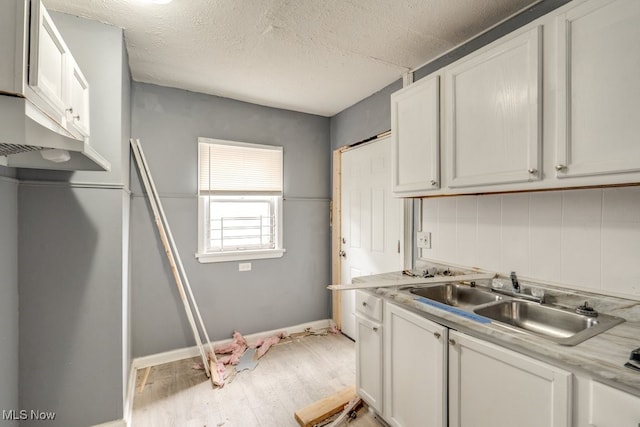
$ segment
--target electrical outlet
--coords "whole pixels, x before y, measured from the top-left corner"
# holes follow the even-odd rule
[[[418,248],[427,249],[431,249],[431,233],[429,232],[417,232],[417,246]]]
[[[251,271],[251,263],[239,263],[239,271],[242,272]]]

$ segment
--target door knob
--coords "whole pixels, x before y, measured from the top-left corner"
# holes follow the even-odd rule
[[[345,258],[346,258],[346,252],[344,250],[340,250],[339,252],[339,256]]]

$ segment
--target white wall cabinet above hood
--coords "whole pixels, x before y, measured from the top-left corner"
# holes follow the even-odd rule
[[[111,164],[89,145],[90,130],[89,125],[89,84],[40,0],[3,0],[0,4],[0,56],[3,60],[0,69],[0,165],[12,167],[65,170],[87,170],[108,171]]]

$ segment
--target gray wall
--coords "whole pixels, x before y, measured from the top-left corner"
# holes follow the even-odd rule
[[[55,426],[86,426],[122,418],[122,384],[121,263],[121,196],[118,191],[39,184],[21,184],[19,198],[20,357],[20,408],[56,411]]]
[[[16,172],[14,168],[9,168],[4,166],[0,166],[0,176],[9,177],[14,177],[16,176]]]
[[[127,308],[126,257],[128,184],[129,76],[121,29],[97,22],[59,13],[51,13],[54,21],[90,83],[91,123],[91,145],[112,164],[111,172],[66,172],[22,169],[17,172],[20,179],[18,202],[19,218],[18,276],[20,297],[19,404],[21,408],[55,411],[58,416],[52,426],[87,426],[123,418],[123,395],[127,358],[126,314]]]
[[[365,99],[339,113],[331,118],[331,150],[353,144],[369,138],[390,129],[390,94],[402,88],[402,81],[398,80]],[[537,18],[570,1],[571,0],[541,0],[540,2],[494,28],[419,68],[414,73],[414,82],[442,68]]]
[[[4,410],[19,409],[18,402],[18,338],[18,258],[17,254],[18,242],[18,186],[17,181],[0,177],[0,411]],[[0,418],[0,427],[17,426],[17,422],[5,421]]]
[[[254,105],[223,98],[134,82],[132,93],[132,136],[140,138],[190,282],[212,341],[230,337],[234,329],[246,334],[289,326],[329,317],[329,293],[324,287],[330,282],[329,175],[329,119],[322,117]],[[284,245],[287,252],[280,259],[252,260],[252,272],[238,272],[238,262],[200,264],[194,257],[197,247],[197,140],[198,136],[284,146]],[[133,192],[132,219],[133,354],[139,356],[195,345],[146,200],[142,195],[136,168],[131,179]]]
[[[347,146],[362,141],[386,131],[390,129],[391,118],[390,107],[390,95],[394,92],[402,88],[402,80],[398,80],[365,99],[344,110],[331,118],[331,149],[332,151],[343,146]]]

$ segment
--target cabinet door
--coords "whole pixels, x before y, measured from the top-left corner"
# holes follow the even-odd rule
[[[384,360],[385,372],[384,379],[385,389],[384,400],[385,406],[384,419],[393,426],[416,427],[441,427],[446,425],[446,355],[447,347],[446,343],[447,329],[416,314],[389,303],[385,303],[384,316]]]
[[[533,181],[540,179],[542,134],[541,129],[541,27],[535,28],[511,38],[487,50],[461,61],[445,72],[445,104],[446,134],[445,138],[448,180],[448,186],[454,188]]]
[[[450,331],[449,362],[449,426],[475,426],[510,427],[516,425],[520,427],[570,427],[571,401],[571,386],[572,374],[563,370],[489,343],[468,336],[455,331]]]
[[[640,398],[633,396],[629,394],[605,385],[595,382],[591,382],[591,404],[590,425],[598,427],[636,427],[640,426]]]
[[[569,177],[640,171],[640,80],[637,75],[640,68],[640,2],[636,0],[592,0],[581,4],[557,17],[558,37],[558,127],[556,161],[557,178]]]
[[[391,95],[391,115],[393,182],[393,190],[396,195],[406,195],[414,193],[424,194],[439,189],[439,148],[440,144],[439,91],[439,76],[425,78],[400,91]]]
[[[48,112],[54,114],[53,119],[62,124],[65,115],[65,111],[68,107],[65,102],[68,77],[68,49],[47,11],[42,5],[40,1],[31,1],[31,28],[29,72],[29,85],[48,105]]]
[[[69,71],[70,77],[68,85],[69,90],[68,94],[69,104],[69,108],[67,111],[67,119],[71,126],[75,130],[82,136],[89,137],[89,85],[82,72],[72,56],[69,56]]]
[[[364,318],[361,314],[356,314],[356,386],[358,394],[375,410],[379,413],[383,412],[382,399],[382,379],[383,375],[382,354],[382,329],[381,325]]]

